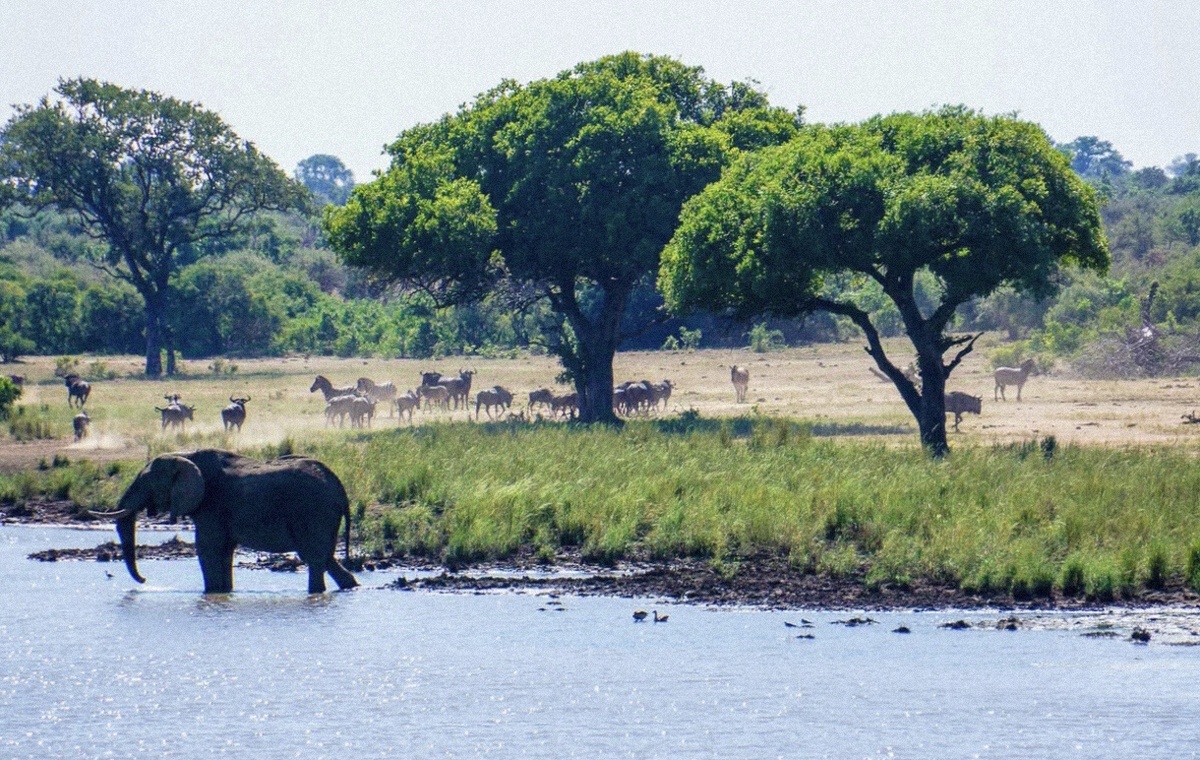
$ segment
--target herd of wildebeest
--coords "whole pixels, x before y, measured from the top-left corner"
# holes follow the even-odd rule
[[[412,423],[414,409],[429,413],[462,409],[471,415],[470,402],[475,370],[461,368],[458,373],[420,372],[420,385],[401,393],[393,382],[377,382],[362,376],[352,385],[337,387],[324,375],[317,375],[309,390],[313,393],[319,391],[324,395],[326,425],[343,427],[347,418],[353,428],[370,427],[380,404],[386,405],[389,415]],[[506,415],[530,420],[545,415],[552,419],[573,419],[578,413],[578,395],[573,392],[559,394],[545,387],[530,391],[526,407],[516,412],[511,410],[515,394],[499,384],[475,391],[474,414],[477,420],[485,413],[489,419],[498,419]],[[669,378],[658,383],[647,380],[622,382],[613,388],[614,413],[626,416],[643,416],[667,410],[675,385]],[[91,395],[92,385],[77,374],[68,374],[63,378],[68,394],[68,406],[80,409],[72,421],[75,438],[78,442],[88,435],[90,418],[83,408]],[[1026,360],[1017,368],[1001,367],[994,371],[994,400],[1006,400],[1005,386],[1016,386],[1018,402],[1024,385],[1034,368],[1034,361]],[[179,393],[165,395],[166,407],[154,407],[161,416],[161,428],[184,428],[186,422],[194,420],[195,407],[183,403]],[[964,413],[981,414],[982,397],[952,390],[945,395],[945,412],[954,415],[956,431]],[[247,417],[247,405],[251,398],[230,396],[230,403],[220,411],[225,432],[240,431]],[[730,375],[737,403],[745,403],[750,380],[749,368],[733,365]],[[912,366],[905,373],[919,383],[919,377]],[[9,375],[14,384],[24,385],[23,376]],[[872,368],[872,373],[886,381],[886,377]]]
[[[430,412],[465,409],[470,416],[471,393],[476,371],[461,368],[456,375],[422,371],[420,384],[400,394],[393,382],[376,382],[368,378],[359,378],[353,386],[337,387],[325,376],[317,375],[309,392],[322,392],[327,404],[325,411],[328,426],[336,422],[340,428],[348,417],[352,427],[369,427],[379,404],[385,404],[391,415],[411,422],[414,409]],[[552,418],[572,419],[578,414],[578,395],[574,392],[558,394],[546,387],[529,392],[527,406],[518,413],[510,411],[516,395],[504,386],[495,385],[476,391],[474,398],[474,416],[478,421],[485,413],[489,419],[515,414],[528,418],[544,414]],[[669,380],[654,382],[645,380],[624,382],[614,387],[614,411],[627,416],[648,414],[661,408],[666,411],[675,384]]]

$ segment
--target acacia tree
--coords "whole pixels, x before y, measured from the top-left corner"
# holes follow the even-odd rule
[[[719,85],[703,77],[703,71],[666,58],[626,53],[579,65],[553,78],[522,85],[508,81],[441,121],[407,130],[390,147],[392,167],[374,182],[357,187],[346,206],[325,212],[330,243],[349,264],[366,267],[387,279],[425,288],[443,303],[464,303],[502,286],[546,300],[562,322],[551,346],[576,384],[583,421],[612,421],[612,357],[623,338],[621,323],[632,289],[656,273],[662,248],[671,237],[683,202],[719,176],[720,170],[737,151],[781,142],[796,132],[800,115],[769,108],[763,95],[747,84]]]
[[[134,286],[146,304],[146,375],[162,375],[161,350],[167,349],[168,374],[174,373],[174,353],[167,328],[171,278],[183,263],[199,254],[196,244],[235,233],[247,217],[258,211],[302,206],[307,193],[250,143],[242,140],[215,114],[197,105],[144,90],[130,90],[89,79],[60,80],[55,91],[60,98],[21,107],[0,132],[0,200],[34,213],[52,207],[75,216],[89,236],[106,244],[96,249],[90,263]]]
[[[1094,191],[1072,172],[1066,160],[1038,126],[1009,117],[986,117],[958,106],[934,112],[877,117],[857,126],[809,127],[787,144],[742,157],[721,178],[685,206],[678,231],[664,252],[659,284],[671,309],[721,305],[743,315],[763,312],[793,315],[822,310],[849,317],[866,335],[866,351],[894,384],[917,421],[922,443],[935,457],[946,454],[944,391],[946,378],[972,349],[976,336],[953,336],[947,332],[958,306],[1006,285],[1038,297],[1051,293],[1060,264],[1072,264],[1103,272],[1109,258]],[[873,279],[897,308],[917,356],[922,385],[919,389],[887,356],[869,314],[829,285],[837,277]],[[940,290],[937,305],[921,310],[913,290],[917,275],[926,270],[935,277]]]

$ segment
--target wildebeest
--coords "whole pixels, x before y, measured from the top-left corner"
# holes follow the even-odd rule
[[[421,386],[431,386],[440,385],[442,376],[441,372],[421,372]]]
[[[624,383],[624,404],[629,414],[639,413],[644,407],[648,412],[652,397],[651,383],[647,381]]]
[[[551,406],[554,396],[553,392],[547,388],[540,388],[530,392],[528,398],[529,398],[528,407],[532,413],[535,406],[540,405]]]
[[[90,419],[86,411],[82,411],[72,419],[75,441],[78,442],[88,435],[88,431],[90,423]]]
[[[375,403],[385,403],[388,407],[390,416],[393,411],[393,404],[397,395],[397,388],[392,382],[376,383],[368,378],[362,377],[357,380],[356,387],[357,392]]]
[[[1021,401],[1021,392],[1029,374],[1033,372],[1035,364],[1033,359],[1025,359],[1018,368],[1001,367],[996,369],[994,373],[995,386],[994,391],[994,400],[1006,400],[1004,393],[1006,385],[1017,385],[1017,400]]]
[[[231,404],[221,410],[221,414],[225,430],[228,431],[235,426],[239,433],[246,418],[246,404],[252,399],[249,397],[234,399],[231,395],[230,400]]]
[[[614,388],[613,397],[613,406],[615,413],[622,414],[628,413],[628,405],[626,397],[626,387],[619,386]]]
[[[479,391],[476,396],[476,419],[478,419],[481,406],[491,419],[492,418],[491,407],[498,407],[501,413],[511,405],[513,398],[513,394],[501,386],[496,385],[489,389]]]
[[[471,388],[474,370],[460,369],[457,377],[441,376],[440,384],[446,388],[455,409],[459,407],[460,402],[466,409]]]
[[[169,426],[183,428],[186,421],[194,419],[194,414],[195,406],[189,406],[181,404],[172,404],[165,408],[153,407],[161,413],[162,430]]]
[[[349,395],[356,395],[356,388],[352,386],[340,388],[334,387],[330,381],[324,375],[317,375],[310,389],[310,393],[320,390],[328,403],[335,397]]]
[[[69,374],[64,377],[64,382],[68,392],[68,402],[69,406],[74,406],[73,402],[77,400],[80,408],[84,406],[90,394],[91,387],[89,383],[76,374]]]
[[[973,396],[959,391],[953,391],[945,394],[944,400],[946,413],[953,413],[955,417],[954,427],[957,432],[964,412],[981,414],[982,397]]]
[[[736,403],[745,403],[750,375],[748,368],[742,367],[734,364],[731,368],[731,381],[735,389]]]
[[[652,406],[657,410],[660,401],[664,411],[669,407],[669,400],[675,386],[673,382],[669,379],[665,379],[660,383],[654,383],[650,385],[651,394],[650,401]]]
[[[10,381],[14,384],[19,387],[23,387],[25,380],[25,376],[20,375],[10,374],[8,377]]]
[[[551,408],[552,414],[556,416],[561,413],[564,417],[574,417],[578,410],[578,395],[575,391],[561,396],[555,396],[551,402]]]

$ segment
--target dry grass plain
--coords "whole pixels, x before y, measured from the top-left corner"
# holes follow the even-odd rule
[[[468,365],[477,371],[474,389],[500,384],[516,393],[515,412],[522,407],[528,391],[545,386],[566,393],[566,387],[553,385],[560,368],[552,357],[525,355],[515,359],[451,358],[435,360],[308,358],[298,357],[236,360],[238,372],[214,377],[204,360],[185,362],[186,376],[153,381],[140,378],[141,362],[137,357],[100,357],[119,379],[95,381],[87,409],[93,420],[90,437],[74,444],[64,385],[54,375],[54,358],[41,356],[6,369],[28,377],[22,405],[49,420],[59,435],[57,439],[21,443],[6,435],[0,438],[0,469],[11,471],[32,466],[59,453],[73,459],[113,460],[145,457],[149,449],[218,445],[234,449],[248,449],[294,437],[351,435],[351,431],[326,428],[321,394],[308,391],[315,376],[322,373],[337,385],[350,385],[360,376],[392,381],[401,389],[415,386],[423,370],[451,373]],[[625,352],[615,357],[616,380],[670,378],[676,386],[668,415],[694,408],[704,417],[724,417],[756,413],[812,421],[817,435],[876,437],[901,445],[917,445],[915,425],[894,388],[876,378],[860,341],[755,353],[745,349],[686,352]],[[1200,442],[1200,425],[1183,424],[1182,416],[1200,408],[1200,379],[1189,377],[1118,381],[1081,380],[1065,368],[1030,377],[1018,402],[1010,386],[1007,401],[994,401],[989,351],[998,344],[995,336],[985,336],[952,376],[947,388],[983,396],[982,415],[966,415],[959,432],[950,431],[951,446],[1004,443],[1054,435],[1061,444],[1196,447]],[[156,407],[167,393],[178,393],[198,410],[185,435],[161,429]],[[251,396],[243,433],[224,435],[219,412],[231,396]],[[746,404],[736,404],[729,378],[730,364],[748,366],[752,375]],[[414,415],[414,423],[451,419],[466,422],[471,415],[464,410]],[[902,365],[913,357],[904,340],[889,341],[888,351]],[[382,412],[373,425],[377,429],[404,424]],[[85,374],[92,358],[81,358]]]

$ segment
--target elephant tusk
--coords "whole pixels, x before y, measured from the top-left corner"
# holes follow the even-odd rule
[[[134,514],[139,510],[135,507],[131,507],[126,509],[113,512],[91,512],[92,515],[99,518],[111,518],[115,520],[123,519],[132,514]]]

